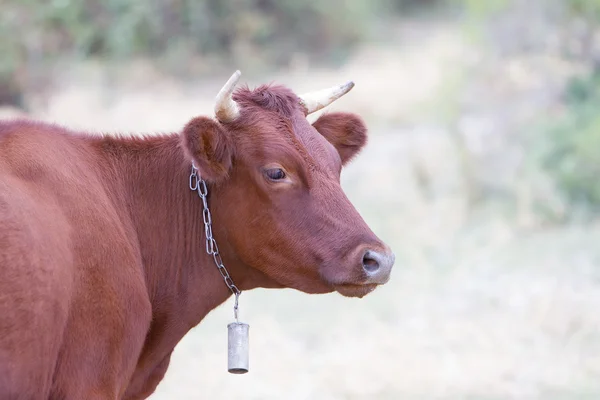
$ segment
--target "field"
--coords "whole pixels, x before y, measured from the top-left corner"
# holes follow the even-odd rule
[[[35,97],[30,115],[81,129],[117,132],[159,132],[179,130],[192,116],[211,113],[214,94],[236,68],[242,69],[242,80],[252,85],[277,80],[300,93],[354,79],[356,88],[328,109],[360,112],[371,128],[369,146],[342,174],[344,189],[375,232],[395,249],[397,260],[390,283],[363,299],[348,299],[335,294],[312,296],[289,290],[257,290],[241,295],[241,319],[250,324],[250,374],[234,377],[226,372],[226,326],[232,318],[231,300],[212,313],[177,346],[169,371],[152,399],[490,399],[600,399],[600,227],[595,224],[549,224],[540,219],[534,208],[539,202],[554,210],[565,206],[526,170],[528,155],[512,141],[515,113],[526,119],[552,107],[541,94],[554,90],[550,79],[570,74],[573,68],[557,61],[535,58],[509,60],[492,70],[485,68],[486,54],[481,46],[467,40],[455,25],[416,23],[400,23],[391,42],[366,43],[343,66],[332,68],[307,66],[301,62],[274,75],[245,75],[243,64],[195,81],[180,81],[156,72],[146,62],[133,62],[113,77],[102,74],[103,66],[89,63],[65,69],[50,95]],[[516,195],[509,202],[492,201],[475,208],[480,187],[492,192],[509,186]],[[468,76],[471,86],[447,86],[475,67],[476,74]],[[466,132],[459,146],[450,126],[458,126]],[[455,106],[453,93],[459,93],[467,106]],[[469,150],[470,158],[461,156],[464,149]],[[497,136],[497,129],[512,132]]]

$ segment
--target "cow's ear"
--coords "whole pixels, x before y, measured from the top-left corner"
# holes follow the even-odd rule
[[[330,142],[337,150],[344,165],[357,155],[367,142],[367,129],[365,124],[361,118],[356,114],[339,112],[324,113],[312,124],[314,128]]]
[[[227,131],[217,122],[207,117],[198,117],[193,119],[184,127],[182,135],[183,146],[189,158],[193,160],[199,170],[202,177],[210,182],[215,182],[226,178],[232,163],[232,143]]]

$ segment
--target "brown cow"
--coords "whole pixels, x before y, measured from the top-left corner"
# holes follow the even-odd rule
[[[205,117],[192,118],[180,134],[144,137],[95,136],[74,132],[55,125],[22,120],[0,123],[0,399],[143,399],[150,395],[164,376],[174,347],[190,329],[231,295],[211,255],[207,254],[202,200],[188,187],[193,163],[206,183],[214,237],[220,246],[220,255],[238,289],[289,287],[308,293],[338,292],[346,296],[363,296],[388,281],[395,258],[387,246],[370,230],[340,188],[340,170],[366,143],[366,127],[357,115],[345,113],[324,114],[311,125],[305,115],[328,105],[352,88],[352,83],[299,97],[283,86],[232,89],[240,76],[238,70],[219,93],[215,108],[216,120]]]

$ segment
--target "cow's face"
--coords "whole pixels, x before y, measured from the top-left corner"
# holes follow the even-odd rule
[[[184,131],[185,146],[196,162],[204,178],[212,184],[211,201],[214,222],[226,236],[222,235],[242,263],[261,272],[277,284],[310,293],[324,293],[336,290],[344,295],[361,297],[388,281],[394,260],[392,252],[369,228],[345,195],[340,184],[341,168],[359,152],[366,142],[366,127],[357,115],[345,113],[325,114],[311,125],[305,117],[311,105],[302,105],[298,97],[285,88],[264,86],[252,91],[243,88],[235,94],[235,116],[219,123],[201,117],[189,123]]]

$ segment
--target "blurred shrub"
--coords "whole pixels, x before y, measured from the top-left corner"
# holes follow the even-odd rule
[[[43,63],[59,58],[78,59],[97,57],[109,60],[124,60],[133,57],[153,57],[157,60],[183,66],[192,59],[209,58],[269,66],[274,66],[289,63],[299,52],[327,62],[339,59],[367,33],[367,29],[383,0],[366,1],[360,0],[160,0],[3,0],[0,16],[0,82],[15,81],[29,68],[43,68]]]
[[[565,0],[566,17],[575,22],[578,29],[571,30],[569,40],[578,44],[579,52],[578,60],[586,67],[589,72],[571,79],[566,86],[563,99],[564,113],[557,118],[550,118],[549,127],[543,131],[543,145],[540,150],[542,165],[552,178],[570,205],[574,207],[574,211],[586,210],[593,213],[600,211],[600,112],[600,44],[598,40],[600,32],[600,0]]]
[[[600,0],[564,0],[567,7],[572,13],[577,14],[584,17],[598,20],[600,17]]]
[[[344,59],[355,45],[369,33],[372,27],[379,28],[386,17],[404,13],[419,8],[429,10],[440,5],[459,3],[471,10],[482,8],[478,0],[207,0],[3,0],[0,19],[0,103],[19,96],[19,87],[32,80],[32,75],[41,71],[45,74],[54,61],[61,60],[69,61],[93,57],[108,61],[125,61],[135,57],[149,57],[172,72],[193,72],[199,64],[212,65],[220,63],[244,64],[244,69],[276,67],[293,63],[298,57],[321,62],[338,62]]]
[[[600,0],[449,0],[445,3],[459,8],[476,38],[490,38],[494,49],[500,48],[499,40],[513,43],[526,42],[531,45],[506,47],[516,49],[514,53],[502,53],[506,56],[524,54],[546,54],[552,57],[566,57],[588,72],[566,82],[559,106],[553,109],[553,114],[546,116],[542,126],[533,136],[523,135],[533,140],[524,139],[527,155],[537,170],[541,168],[553,182],[566,202],[566,209],[561,212],[560,220],[592,215],[600,210]],[[495,24],[505,24],[506,30],[499,29],[495,31],[496,35],[486,35],[486,29],[490,31]],[[540,32],[546,33],[548,37],[540,37]],[[554,39],[559,45],[552,45]],[[538,29],[544,23],[544,29]],[[560,113],[554,113],[558,107]]]
[[[579,77],[572,80],[567,87],[565,98],[565,113],[557,120],[551,121],[550,127],[543,131],[542,141],[536,143],[540,147],[538,151],[543,168],[549,173],[570,204],[580,210],[582,209],[593,212],[600,211],[600,112],[600,73],[596,72],[589,77]]]

